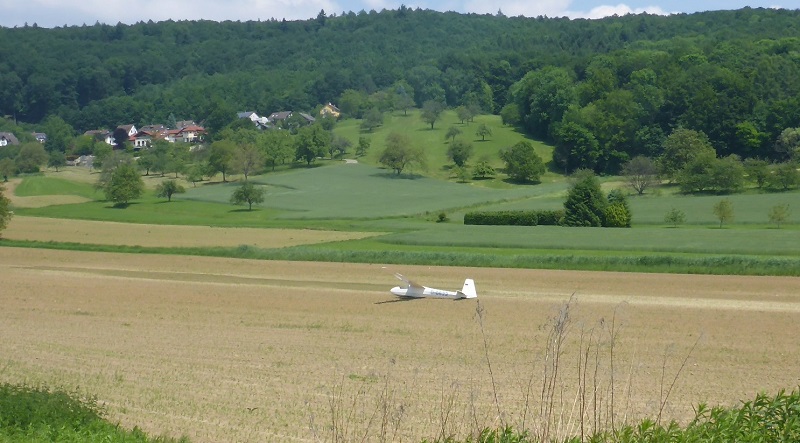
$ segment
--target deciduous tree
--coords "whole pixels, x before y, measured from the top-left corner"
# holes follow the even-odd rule
[[[55,115],[50,115],[43,123],[42,130],[46,133],[47,137],[44,147],[49,152],[58,151],[65,153],[72,142],[74,138],[74,129],[60,117]]]
[[[365,113],[361,125],[361,130],[368,132],[372,132],[376,128],[382,125],[384,121],[383,117],[383,113],[377,108],[372,108]]]
[[[505,172],[514,180],[524,182],[537,182],[545,171],[545,166],[540,156],[536,153],[532,144],[526,141],[522,141],[509,148],[504,149],[500,153],[500,157],[506,164]]]
[[[777,228],[780,229],[782,223],[785,223],[788,219],[790,215],[790,209],[788,204],[783,205],[777,205],[770,208],[768,215],[769,221],[776,224]]]
[[[800,157],[800,128],[787,128],[782,131],[775,143],[775,150],[782,160],[790,160],[795,159],[800,160],[799,155]]]
[[[467,106],[463,106],[463,105],[456,108],[456,113],[458,118],[462,124],[466,121],[471,120],[469,119],[473,116],[470,110]]]
[[[682,128],[678,128],[671,133],[665,140],[663,144],[663,152],[659,159],[660,168],[663,176],[668,178],[674,180],[680,172],[686,165],[699,156],[704,156],[706,159],[715,157],[716,153],[707,136],[701,132]]]
[[[421,119],[430,125],[432,130],[436,121],[438,121],[441,115],[444,110],[444,106],[441,102],[433,100],[429,100],[424,102],[421,114]]]
[[[4,195],[5,188],[0,184],[0,233],[6,228],[8,223],[13,215],[13,213],[10,208],[11,201]]]
[[[360,157],[365,155],[367,151],[368,151],[371,144],[371,140],[368,138],[363,136],[359,138],[358,146],[356,148],[356,156]]]
[[[490,165],[489,161],[484,159],[479,161],[473,168],[473,176],[479,178],[483,179],[487,177],[494,176],[495,172],[494,168]]]
[[[248,181],[246,181],[236,188],[231,197],[231,203],[238,205],[246,203],[248,204],[248,210],[252,210],[252,204],[259,204],[263,202],[265,198],[265,189],[261,186],[257,186]]]
[[[753,158],[749,158],[744,160],[743,164],[746,175],[747,173],[747,178],[758,186],[758,188],[762,188],[765,184],[769,175],[769,165],[767,161]]]
[[[641,156],[637,156],[626,163],[623,167],[622,173],[626,178],[631,187],[641,196],[647,189],[657,182],[657,167],[654,161],[647,157]]]
[[[679,224],[683,224],[686,220],[686,216],[684,212],[676,208],[673,208],[665,214],[664,221],[676,228]]]
[[[163,181],[157,185],[155,191],[157,197],[164,197],[168,198],[168,201],[171,202],[171,198],[174,194],[186,192],[185,188],[173,179]]]
[[[447,133],[445,135],[445,140],[451,139],[450,140],[454,141],[456,137],[462,133],[462,132],[458,127],[454,126],[450,126],[448,129]]]
[[[489,126],[484,123],[481,123],[478,128],[475,135],[481,137],[482,141],[485,141],[486,136],[491,136],[492,134],[492,130]]]
[[[305,160],[308,166],[319,157],[323,157],[328,152],[328,148],[331,142],[331,136],[330,132],[326,131],[318,124],[306,126],[299,130],[295,139],[295,158],[299,160]]]
[[[9,158],[0,159],[0,176],[2,176],[4,182],[8,182],[8,178],[16,174],[17,168],[16,164],[13,159]]]
[[[221,172],[223,175],[223,182],[227,182],[226,174],[230,168],[230,163],[233,158],[236,146],[231,140],[217,140],[211,144],[208,162],[210,171],[212,171],[212,175]]]
[[[770,188],[786,191],[799,185],[800,185],[800,173],[798,170],[798,165],[790,161],[777,164],[772,173],[768,179],[768,184]]]
[[[601,153],[600,145],[594,135],[586,128],[574,122],[569,122],[558,126],[555,132],[555,148],[553,152],[553,161],[563,169],[565,173],[571,173],[576,170],[581,169],[585,169],[596,170]]]
[[[411,139],[406,134],[390,133],[386,139],[386,147],[382,153],[379,160],[381,164],[393,170],[397,175],[401,174],[404,170],[414,166],[424,167],[426,163],[424,152],[421,148],[412,145]]]
[[[30,142],[21,146],[20,150],[15,160],[16,165],[18,170],[23,173],[39,172],[41,166],[45,164],[48,161],[49,157],[44,147],[39,142]]]
[[[58,172],[60,168],[66,166],[66,156],[64,152],[58,150],[50,152],[48,160],[48,167],[54,168]]]
[[[113,201],[116,207],[125,207],[130,201],[138,198],[142,195],[144,188],[144,183],[136,168],[130,163],[123,163],[116,167],[111,174],[111,178],[104,189],[107,200]]]
[[[732,202],[728,199],[723,199],[718,202],[713,206],[712,210],[715,216],[720,222],[719,227],[722,228],[724,222],[731,222],[734,218],[734,213],[733,206]]]
[[[231,170],[243,174],[246,182],[250,175],[258,174],[262,170],[265,163],[264,157],[262,153],[255,144],[249,143],[245,143],[237,146],[230,161]]]
[[[447,152],[447,156],[459,167],[464,167],[471,156],[473,151],[473,147],[472,144],[461,139],[457,139],[450,143]]]

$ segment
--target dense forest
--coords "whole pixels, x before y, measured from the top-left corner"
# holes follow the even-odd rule
[[[347,117],[361,117],[373,107],[383,111],[435,101],[450,107],[470,106],[501,115],[506,123],[519,125],[533,136],[557,144],[556,163],[567,172],[584,167],[600,172],[617,172],[625,161],[638,155],[659,157],[665,138],[678,127],[704,133],[720,157],[733,154],[783,162],[790,154],[774,147],[783,130],[800,126],[800,10],[750,9],[664,16],[641,14],[595,20],[446,13],[402,7],[397,10],[319,15],[311,20],[230,22],[192,21],[83,26],[0,28],[0,114],[19,122],[36,124],[55,114],[79,131],[133,123],[139,125],[168,122],[170,116],[207,122],[213,130],[215,114],[252,110],[264,114],[283,110],[310,111],[327,102],[337,103]]]

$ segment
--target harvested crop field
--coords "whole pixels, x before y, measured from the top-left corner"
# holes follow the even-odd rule
[[[152,247],[233,247],[244,245],[266,248],[274,248],[362,238],[376,235],[372,233],[312,230],[304,229],[270,229],[172,225],[142,224],[16,216],[11,219],[7,228],[3,233],[3,237],[14,240],[67,242],[74,243]]]
[[[475,278],[480,301],[423,300],[396,302],[387,291],[397,281],[380,265],[284,262],[0,248],[0,305],[0,381],[37,383],[65,387],[96,396],[107,405],[110,419],[157,434],[185,435],[198,442],[239,441],[332,441],[333,428],[354,440],[363,433],[376,440],[382,435],[393,441],[414,441],[443,434],[464,435],[480,427],[507,424],[537,429],[549,325],[572,295],[570,318],[562,351],[555,412],[568,420],[556,427],[561,432],[575,432],[578,352],[594,336],[600,343],[591,348],[590,374],[597,373],[599,406],[588,405],[590,412],[614,409],[616,422],[643,416],[656,417],[662,406],[660,391],[672,388],[663,410],[664,417],[687,420],[697,402],[730,405],[764,391],[772,393],[799,385],[800,278],[740,277],[401,266],[394,270],[434,287],[457,289],[465,277]],[[614,402],[610,397],[613,360]]]

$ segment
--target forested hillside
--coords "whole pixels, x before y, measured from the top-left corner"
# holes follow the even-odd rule
[[[373,106],[385,110],[436,100],[449,106],[470,105],[501,115],[509,123],[519,124],[533,135],[573,149],[577,144],[597,151],[555,159],[565,171],[583,167],[611,173],[635,155],[659,156],[663,140],[678,126],[706,133],[718,154],[784,160],[787,154],[774,151],[775,140],[784,129],[800,126],[800,10],[753,9],[661,16],[642,14],[596,20],[445,13],[404,8],[393,11],[327,14],[305,21],[214,22],[210,21],[144,23],[43,28],[0,28],[0,113],[21,122],[36,123],[55,113],[79,131],[130,123],[141,125],[167,121],[170,114],[182,119],[207,120],[215,110],[272,112],[282,110],[309,111],[326,102],[338,103],[347,116],[358,117]],[[399,105],[401,95],[414,101]]]

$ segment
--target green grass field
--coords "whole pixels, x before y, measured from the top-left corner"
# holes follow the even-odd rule
[[[334,133],[348,139],[356,146],[361,136],[371,139],[371,146],[366,156],[359,161],[378,166],[380,154],[385,147],[386,136],[393,132],[407,134],[416,146],[422,146],[426,154],[427,164],[425,175],[440,179],[449,179],[452,164],[446,155],[450,140],[445,140],[445,134],[452,125],[463,132],[458,137],[473,144],[474,151],[468,165],[485,158],[497,170],[504,166],[499,157],[499,150],[509,147],[523,140],[529,141],[546,164],[552,159],[552,147],[530,138],[511,127],[503,125],[499,116],[491,115],[476,116],[473,122],[460,123],[454,110],[444,111],[440,120],[433,127],[421,120],[419,110],[409,110],[408,115],[398,112],[386,115],[384,124],[370,133],[362,132],[360,128],[360,120],[348,119],[338,123]],[[500,174],[493,180],[479,181],[480,186],[495,187],[508,187],[512,186],[503,181],[504,176]],[[475,133],[480,124],[485,124],[491,128],[492,134],[483,141]],[[562,181],[564,177],[548,172],[542,178],[542,182]]]
[[[677,194],[673,186],[660,186],[642,196],[629,195],[634,229],[463,226],[463,214],[475,210],[561,209],[569,184],[565,177],[549,171],[539,184],[520,185],[507,182],[502,172],[492,179],[459,183],[450,177],[445,134],[450,126],[461,128],[462,136],[476,147],[472,162],[485,157],[498,169],[502,166],[498,151],[527,138],[512,128],[502,125],[498,116],[477,116],[474,122],[461,124],[453,111],[446,111],[433,129],[420,119],[418,110],[405,116],[398,112],[386,117],[384,124],[369,134],[361,133],[358,120],[343,120],[334,131],[356,143],[360,135],[372,139],[371,150],[354,165],[338,160],[318,159],[311,168],[298,165],[250,177],[253,182],[266,186],[266,201],[252,210],[229,204],[230,195],[239,182],[207,182],[187,187],[187,193],[175,195],[169,203],[150,192],[124,209],[115,208],[89,183],[66,180],[53,174],[25,177],[15,190],[17,196],[74,195],[90,198],[91,202],[14,209],[20,215],[143,223],[232,227],[276,227],[386,232],[386,237],[311,247],[288,248],[281,252],[257,250],[156,250],[152,252],[339,261],[385,261],[391,253],[395,262],[412,263],[549,267],[577,269],[619,269],[668,272],[716,272],[786,274],[777,268],[800,257],[798,242],[800,192],[762,193],[754,190],[730,196]],[[409,170],[398,176],[380,166],[377,161],[388,133],[403,132],[427,152],[427,170]],[[721,228],[711,208],[723,198],[732,200],[735,218]],[[774,206],[787,204],[794,211],[780,229],[769,223],[768,212]],[[674,207],[686,213],[686,222],[677,228],[665,225],[664,215]],[[630,191],[618,176],[602,178],[604,190],[619,188]],[[481,122],[490,125],[494,133],[482,142],[474,133]],[[531,141],[545,161],[552,159],[552,147]],[[718,267],[728,257],[738,257],[731,264]],[[446,223],[433,223],[443,214],[450,220]]]
[[[101,193],[90,184],[77,182],[55,177],[41,176],[27,176],[15,190],[15,194],[22,197],[48,195],[74,195],[92,199],[97,198]]]

